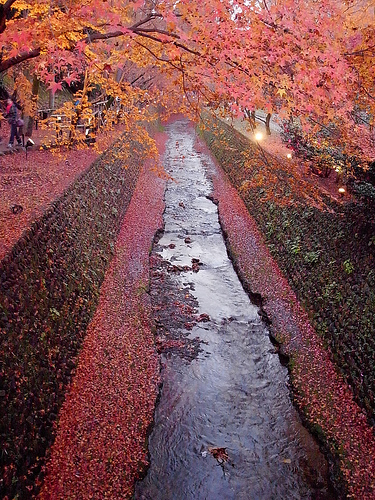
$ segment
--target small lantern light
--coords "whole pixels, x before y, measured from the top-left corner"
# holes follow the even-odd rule
[[[257,141],[261,141],[263,138],[263,134],[260,132],[256,132],[254,136],[255,140]]]
[[[288,159],[292,159],[292,155],[293,154],[289,153],[286,155]]]

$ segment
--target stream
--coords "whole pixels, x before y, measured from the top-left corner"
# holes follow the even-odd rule
[[[303,426],[299,416],[291,401],[287,369],[281,362],[257,307],[251,303],[234,270],[228,255],[218,218],[217,206],[211,201],[212,185],[209,174],[216,168],[209,156],[196,150],[195,130],[188,121],[181,120],[167,126],[168,137],[164,159],[165,169],[173,179],[168,181],[165,196],[164,232],[155,243],[151,257],[151,296],[156,325],[156,343],[161,356],[162,384],[160,398],[156,409],[154,426],[149,439],[150,466],[144,479],[136,484],[135,498],[139,500],[239,499],[336,499],[329,481],[327,462],[315,440]]]

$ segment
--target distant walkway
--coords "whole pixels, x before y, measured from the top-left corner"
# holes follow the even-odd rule
[[[313,173],[307,163],[301,158],[297,157],[292,149],[288,148],[281,138],[281,126],[271,118],[270,125],[271,135],[267,135],[265,125],[263,121],[257,120],[255,132],[252,130],[249,123],[246,119],[231,119],[222,120],[230,125],[253,142],[258,144],[265,151],[271,155],[283,161],[285,160],[290,161],[297,167],[303,180],[320,189],[324,194],[329,196],[337,202],[341,203],[350,200],[350,195],[345,193],[345,196],[339,195],[338,188],[342,185],[337,181],[337,177],[335,171],[329,178],[323,178]],[[255,134],[259,132],[262,134],[262,138],[256,141]],[[261,111],[257,111],[256,116],[261,116],[263,120],[265,114]]]
[[[44,130],[37,130],[33,136],[35,144],[29,151],[27,157],[24,147],[14,147],[14,154],[9,154],[8,141],[7,127],[2,123],[0,134],[3,140],[0,146],[0,261],[13,246],[25,230],[29,228],[33,222],[41,216],[46,209],[76,178],[82,172],[98,157],[99,153],[97,149],[91,148],[80,150],[71,150],[60,153],[56,150],[44,150],[40,148],[46,133]],[[107,149],[120,133],[121,128],[102,137],[98,135],[98,145],[102,151]]]
[[[280,135],[281,129],[280,125],[275,122],[271,117],[270,123],[271,135],[267,135],[265,124],[263,120],[265,120],[265,113],[261,111],[256,111],[256,117],[261,117],[261,120],[257,119],[255,131],[252,130],[249,122],[245,118],[241,119],[228,119],[224,121],[232,126],[237,130],[255,143],[257,143],[265,150],[269,153],[275,155],[279,155],[284,157],[292,152],[283,142]],[[255,140],[255,134],[260,132],[263,137],[259,140]]]
[[[12,148],[8,147],[10,135],[10,128],[7,122],[4,119],[1,123],[0,134],[0,156],[9,154],[14,153],[18,153],[23,152],[25,155],[25,148],[18,146],[17,141],[15,140]],[[51,131],[40,129],[36,129],[38,130],[33,130],[32,137],[32,141],[34,142],[34,146],[30,150],[35,150],[39,149],[42,144],[45,143],[49,135],[51,135]],[[25,144],[28,138],[25,135]]]

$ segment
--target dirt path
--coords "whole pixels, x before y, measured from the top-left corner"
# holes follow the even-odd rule
[[[273,157],[275,157],[283,162],[287,161],[291,163],[293,167],[298,169],[301,174],[303,179],[312,185],[318,187],[322,192],[330,197],[337,202],[344,203],[351,200],[351,196],[347,193],[343,194],[338,191],[339,187],[343,186],[336,173],[332,172],[328,178],[320,177],[312,172],[310,167],[302,159],[297,157],[293,151],[281,140],[281,127],[271,119],[270,127],[271,131],[271,135],[267,134],[265,126],[263,122],[258,120],[255,131],[252,131],[248,121],[243,119],[226,120],[226,122],[254,143],[255,143],[267,153]],[[260,132],[262,137],[258,140],[255,139],[254,132]]]
[[[98,137],[98,148],[92,148],[73,150],[62,152],[55,150],[42,150],[37,147],[44,136],[38,136],[35,140],[36,145],[28,153],[27,158],[25,150],[19,148],[12,154],[3,154],[7,150],[5,141],[0,145],[0,261],[20,237],[23,232],[30,227],[33,222],[41,216],[51,202],[60,196],[69,185],[99,156],[99,152],[107,148],[120,134],[122,130],[118,129],[109,134]]]

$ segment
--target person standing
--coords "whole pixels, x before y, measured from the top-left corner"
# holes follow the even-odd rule
[[[18,114],[16,106],[10,98],[7,99],[6,113],[5,115],[11,127],[11,131],[9,143],[7,148],[13,148],[14,139],[17,138],[18,145],[22,145],[22,141],[18,131]]]

